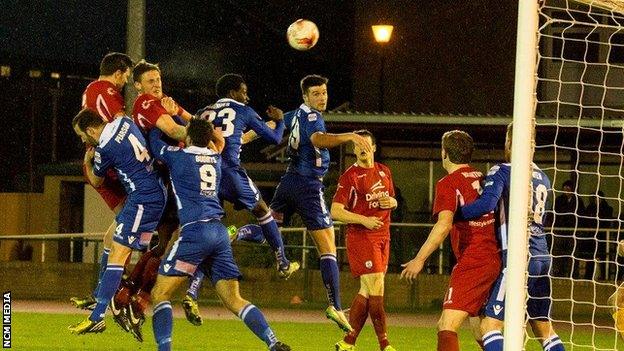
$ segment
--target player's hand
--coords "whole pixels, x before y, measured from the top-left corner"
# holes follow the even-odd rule
[[[277,124],[276,123],[274,120],[269,120],[271,121],[267,121],[266,124],[269,128],[274,129],[275,129]]]
[[[409,283],[413,283],[424,266],[424,262],[416,258],[414,258],[408,262],[401,265],[404,268],[400,275],[400,279],[406,279]]]
[[[96,150],[92,147],[90,147],[85,151],[84,160],[84,164],[89,165],[91,165],[93,162],[95,151]]]
[[[392,209],[396,208],[398,204],[395,198],[388,196],[379,199],[378,201],[381,209]]]
[[[161,100],[161,104],[168,114],[172,116],[176,115],[179,109],[179,107],[177,103],[170,97],[163,97]]]
[[[361,223],[360,224],[364,226],[368,229],[371,230],[378,229],[384,225],[383,221],[381,221],[381,219],[377,217],[372,216],[370,217],[364,217]]]
[[[351,141],[361,149],[369,153],[373,153],[372,146],[368,139],[360,135],[353,133],[351,133]]]
[[[271,105],[269,105],[266,112],[267,114],[272,120],[277,121],[283,120],[284,115],[282,110],[278,108]]]

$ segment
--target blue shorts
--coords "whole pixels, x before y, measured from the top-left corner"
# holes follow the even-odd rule
[[[551,289],[549,275],[551,261],[542,259],[538,260],[532,259],[529,263],[527,286],[528,297],[527,306],[527,311],[529,318],[539,320],[548,320],[550,315],[551,301],[550,295]],[[488,301],[485,307],[484,314],[489,317],[502,321],[504,320],[505,290],[506,267],[500,274],[495,283],[490,294]]]
[[[153,234],[159,223],[165,207],[165,198],[163,193],[162,201],[142,203],[137,203],[131,199],[127,200],[119,214],[116,217],[117,226],[113,238],[115,242],[135,250],[145,250],[150,242]]]
[[[218,220],[214,220],[193,222],[183,226],[179,237],[161,263],[158,273],[167,276],[192,276],[199,267],[210,279],[213,285],[220,280],[241,279],[241,274],[234,260],[226,227]]]
[[[260,200],[261,196],[259,191],[253,182],[248,176],[245,170],[241,167],[231,167],[227,168],[222,168],[219,193],[220,198],[234,204],[235,209],[239,210],[244,209],[252,210]]]
[[[294,212],[298,213],[302,218],[308,230],[319,230],[329,228],[333,226],[333,222],[327,208],[324,198],[324,186],[321,180],[317,178],[304,176],[289,172],[287,172],[281,179],[279,184],[276,188],[274,196],[270,206],[273,212],[274,218],[279,222],[285,217],[289,217]]]

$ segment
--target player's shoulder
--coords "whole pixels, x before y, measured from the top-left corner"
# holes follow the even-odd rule
[[[160,100],[151,94],[145,93],[138,95],[137,97],[134,104],[134,109],[140,109],[147,110],[154,104],[160,104]]]
[[[300,116],[305,119],[309,122],[315,122],[318,120],[322,120],[323,118],[322,114],[321,112],[311,108],[305,104],[301,104],[298,109],[297,111],[299,111],[299,116]]]
[[[349,178],[359,173],[358,171],[360,168],[355,163],[351,165],[342,173],[341,178]]]
[[[511,170],[511,164],[509,163],[498,163],[490,168],[488,171],[487,176],[492,176],[496,174],[502,175],[509,174]]]
[[[375,165],[378,170],[379,170],[380,174],[380,176],[384,177],[388,177],[391,176],[391,171],[387,165],[381,163],[375,162]]]
[[[103,80],[97,80],[92,82],[86,87],[85,92],[86,93],[103,94],[112,96],[119,95],[120,93],[115,86],[115,85],[110,82]]]

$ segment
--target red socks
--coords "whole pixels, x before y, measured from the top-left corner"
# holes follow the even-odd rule
[[[369,298],[369,312],[374,328],[376,334],[380,345],[380,349],[382,350],[390,344],[387,338],[386,317],[385,311],[384,307],[383,296],[374,296],[370,295]]]
[[[359,294],[357,294],[354,299],[351,306],[349,316],[349,322],[354,330],[350,332],[344,337],[344,341],[354,346],[356,340],[364,325],[368,317],[369,304],[369,300],[363,296]]]
[[[452,331],[444,330],[438,332],[438,340],[437,351],[459,351],[459,343],[457,333]]]

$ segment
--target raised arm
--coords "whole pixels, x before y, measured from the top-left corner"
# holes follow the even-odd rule
[[[279,109],[272,106],[268,106],[267,113],[269,116],[276,124],[274,129],[270,128],[267,124],[265,124],[259,116],[251,117],[249,121],[251,129],[258,135],[269,142],[276,144],[280,143],[282,139],[285,128],[283,120],[283,112]]]
[[[372,147],[366,138],[363,137],[354,133],[346,133],[336,134],[320,132],[316,132],[311,135],[310,139],[313,145],[318,148],[332,148],[343,144],[348,142],[352,142],[362,149],[372,153]]]

